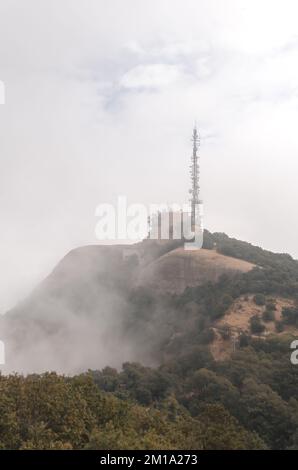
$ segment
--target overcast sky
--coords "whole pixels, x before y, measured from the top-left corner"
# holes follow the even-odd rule
[[[29,292],[71,248],[96,242],[94,209],[101,202],[114,202],[118,194],[127,195],[129,202],[185,202],[188,196],[189,180],[188,168],[191,151],[190,137],[195,119],[202,137],[201,156],[201,185],[205,211],[205,226],[213,231],[220,231],[275,251],[288,252],[298,258],[297,236],[298,222],[296,211],[298,161],[298,1],[248,0],[0,0],[0,78],[6,87],[6,105],[0,105],[0,203],[1,225],[0,262],[0,311],[4,311]]]

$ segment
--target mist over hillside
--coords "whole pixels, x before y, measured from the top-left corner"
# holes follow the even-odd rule
[[[298,263],[289,256],[274,254],[244,242],[240,242],[222,234],[212,234],[206,231],[203,249],[195,252],[186,252],[176,241],[160,242],[147,240],[131,246],[87,246],[71,251],[28,298],[6,314],[1,322],[2,337],[6,345],[6,364],[2,371],[39,372],[50,370],[71,374],[90,369],[99,369],[107,365],[118,368],[126,361],[137,361],[149,366],[157,366],[169,358],[182,355],[195,345],[211,343],[213,328],[217,318],[224,315],[237,297],[245,292],[252,294],[263,290],[277,294],[294,297],[296,290],[287,284],[296,285],[298,277]],[[282,275],[282,283],[274,283],[270,276],[276,278]],[[279,291],[286,282],[285,293]]]

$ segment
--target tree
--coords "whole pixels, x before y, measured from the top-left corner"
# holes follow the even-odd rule
[[[222,405],[206,405],[198,417],[199,422],[201,422],[204,439],[203,442],[203,450],[221,450],[230,449],[234,450],[249,449],[266,449],[266,445],[258,435],[254,432],[250,433],[243,428],[234,417],[233,418]]]
[[[276,332],[280,333],[284,331],[284,325],[282,321],[277,321],[276,320],[275,325]]]
[[[256,294],[253,299],[256,305],[260,306],[264,306],[266,303],[266,297],[262,294]]]
[[[259,316],[257,315],[253,315],[255,316],[251,317],[250,322],[251,332],[254,334],[260,334],[265,331],[265,327],[262,323]]]
[[[285,324],[292,325],[298,325],[298,308],[292,308],[286,307],[282,309],[282,315],[283,321]]]
[[[287,405],[276,392],[273,391],[268,385],[262,384],[258,384],[251,378],[245,380],[242,387],[242,391],[237,416],[240,422],[247,425],[248,429],[256,432],[266,443],[270,448],[277,449],[285,448],[292,436],[296,427],[292,420],[290,411]]]
[[[263,321],[266,322],[270,322],[275,320],[275,317],[274,310],[269,309],[269,311],[267,307],[266,306],[266,310],[263,312],[262,317]]]

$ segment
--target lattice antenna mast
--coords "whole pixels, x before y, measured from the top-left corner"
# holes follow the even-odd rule
[[[191,159],[190,171],[191,179],[191,189],[188,191],[191,195],[190,201],[191,203],[191,221],[193,227],[196,221],[196,208],[200,201],[200,194],[199,179],[200,175],[199,160],[198,152],[200,145],[200,138],[196,126],[195,126],[193,130],[192,138],[193,146],[193,151]]]

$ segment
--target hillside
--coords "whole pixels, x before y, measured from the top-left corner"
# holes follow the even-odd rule
[[[212,331],[217,341],[219,324],[232,331],[238,326],[238,337],[242,326],[246,335],[249,329],[249,317],[258,314],[255,306],[246,302],[246,313],[240,313],[237,292],[251,294],[262,291],[284,297],[291,296],[290,304],[294,305],[296,297],[298,273],[297,262],[287,255],[273,254],[244,242],[231,239],[223,234],[212,234],[206,231],[203,249],[196,251],[185,251],[176,241],[164,242],[145,240],[134,245],[100,246],[88,246],[76,249],[65,256],[53,271],[34,291],[26,300],[4,316],[1,326],[2,336],[6,343],[7,363],[4,370],[35,371],[53,370],[72,372],[94,367],[98,368],[107,364],[118,367],[125,361],[138,360],[148,365],[156,365],[173,354],[179,353],[179,344],[199,344],[212,338]],[[220,324],[216,319],[224,316]],[[272,332],[276,329],[272,321]]]
[[[7,411],[0,418],[0,445],[28,448],[130,448],[134,441],[139,448],[255,448],[298,448],[298,403],[296,398],[298,385],[298,368],[290,363],[290,343],[298,335],[298,263],[287,254],[274,254],[224,235],[205,232],[204,248],[198,252],[186,253],[175,242],[159,243],[147,241],[131,246],[93,246],[80,248],[70,252],[24,302],[5,315],[1,322],[1,333],[6,343],[7,365],[4,371],[35,372],[26,379],[15,375],[1,378],[3,404],[11,397]],[[54,370],[72,374],[92,370],[71,379],[51,374],[35,375],[39,372]],[[79,402],[86,415],[83,421],[75,421],[73,403],[65,398]],[[36,411],[30,408],[30,396],[43,403]],[[66,432],[63,422],[78,423],[80,435],[70,426]],[[45,414],[50,405],[53,415],[51,423],[45,424]],[[129,423],[129,433],[124,432],[121,410],[126,410],[125,423]],[[13,436],[5,431],[13,418],[16,432]],[[20,395],[25,402],[18,412],[14,411]],[[36,390],[43,390],[42,398],[35,397]],[[102,415],[110,417],[102,421]]]
[[[153,289],[155,291],[176,294],[180,294],[184,292],[186,288],[201,285],[207,282],[215,283],[224,275],[231,277],[239,273],[244,273],[249,271],[255,267],[255,265],[246,261],[223,255],[214,250],[203,249],[195,251],[188,251],[181,247],[167,253],[156,260],[150,263],[142,269],[138,278],[138,284]]]
[[[144,291],[155,298],[169,294],[180,294],[188,287],[198,286],[210,281],[215,282],[224,274],[231,278],[239,273],[248,271],[253,268],[253,264],[220,254],[213,250],[202,249],[197,252],[187,252],[177,246],[177,242],[158,242],[146,240],[134,245],[88,246],[75,249],[65,256],[53,271],[34,291],[27,299],[7,314],[2,322],[2,337],[6,342],[7,360],[5,370],[45,371],[50,368],[61,371],[78,371],[90,367],[98,366],[98,356],[102,357],[99,365],[105,365],[105,361],[114,366],[121,366],[123,360],[132,360],[138,356],[147,364],[159,362],[159,358],[153,358],[150,352],[151,342],[142,345],[145,332],[137,339],[131,341],[131,330],[128,326],[130,315],[135,306],[132,298],[137,291]],[[165,329],[165,325],[161,325],[161,333]],[[115,350],[114,344],[122,346]],[[160,303],[156,309],[163,309]]]
[[[296,300],[292,299],[275,296],[269,296],[263,305],[258,305],[255,300],[253,295],[244,295],[234,300],[232,304],[221,318],[213,324],[212,329],[214,333],[214,338],[210,346],[210,350],[215,360],[221,361],[231,357],[235,349],[239,348],[239,344],[244,336],[265,340],[272,338],[291,334],[294,337],[298,337],[298,324],[291,324],[283,323],[283,312],[286,310],[296,310]],[[257,317],[257,324],[260,325],[260,331],[257,333],[252,332],[252,323]]]

